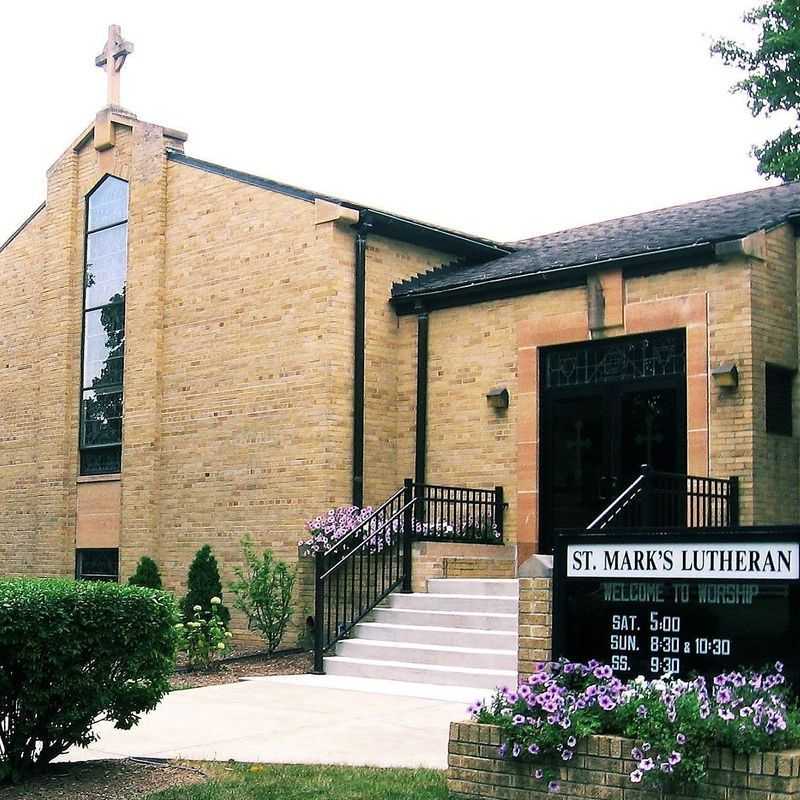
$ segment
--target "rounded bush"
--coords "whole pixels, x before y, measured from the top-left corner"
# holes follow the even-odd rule
[[[92,729],[94,723],[108,719],[119,729],[128,729],[137,723],[142,713],[153,710],[169,689],[169,676],[174,671],[177,611],[172,595],[140,587],[59,579],[0,579],[0,710],[0,768],[0,782],[23,779],[75,745],[86,746],[97,738]]]

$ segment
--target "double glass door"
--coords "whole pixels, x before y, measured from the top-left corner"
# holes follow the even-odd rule
[[[546,388],[542,394],[540,429],[540,539],[542,552],[550,552],[553,542],[553,531],[560,528],[584,528],[620,494],[638,475],[643,463],[662,471],[684,473],[686,460],[685,385],[684,369],[675,369],[675,375],[634,375],[633,379]]]

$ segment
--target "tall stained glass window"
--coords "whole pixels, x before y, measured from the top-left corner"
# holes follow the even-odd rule
[[[125,286],[127,266],[128,183],[108,175],[88,196],[86,249],[84,279],[84,305],[80,424],[80,474],[87,475],[115,473],[121,471],[124,348],[125,334]]]

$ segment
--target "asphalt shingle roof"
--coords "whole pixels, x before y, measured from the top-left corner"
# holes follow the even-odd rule
[[[392,294],[397,298],[470,286],[501,279],[532,275],[560,268],[577,266],[705,243],[716,243],[740,238],[756,231],[783,223],[789,216],[800,212],[800,181],[643,213],[522,240],[516,243],[517,252],[486,263],[469,265],[453,264],[425,273],[394,286]]]

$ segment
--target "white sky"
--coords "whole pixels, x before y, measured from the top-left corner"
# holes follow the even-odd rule
[[[45,198],[45,171],[105,102],[105,76],[92,62],[104,43],[108,23],[118,23],[135,48],[122,73],[122,103],[143,119],[188,131],[187,154],[475,234],[509,240],[674,204],[763,186],[748,148],[779,128],[778,120],[753,120],[742,97],[727,92],[738,75],[708,54],[710,35],[748,35],[739,18],[757,0],[526,0],[427,0],[308,2],[156,2],[14,3],[8,6],[0,35],[3,123],[0,127],[0,242]]]

